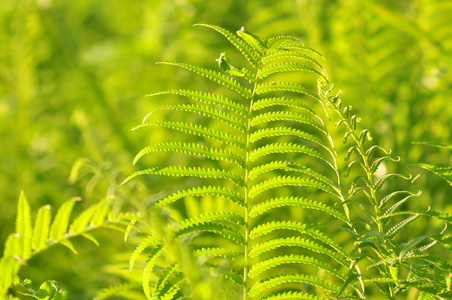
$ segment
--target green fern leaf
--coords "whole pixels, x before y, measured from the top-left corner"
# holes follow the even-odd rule
[[[256,88],[255,92],[257,95],[261,95],[266,93],[275,92],[280,92],[285,91],[303,94],[312,97],[313,99],[320,100],[318,96],[311,92],[305,87],[299,84],[292,82],[269,82],[271,83],[266,83],[258,84]]]
[[[288,59],[298,59],[302,61],[307,61],[313,64],[322,70],[322,74],[326,75],[326,73],[322,66],[318,61],[313,58],[312,57],[300,52],[293,50],[284,49],[282,50],[278,50],[274,51],[263,57],[262,62],[263,66],[264,65],[276,62],[274,61],[278,61]],[[324,77],[326,76],[321,76]]]
[[[279,198],[273,198],[266,201],[258,204],[250,209],[249,215],[253,218],[263,214],[274,208],[292,206],[298,207],[302,207],[308,209],[312,209],[325,212],[338,219],[344,222],[347,222],[347,217],[335,209],[323,203],[316,201],[307,199],[300,197],[281,197]]]
[[[84,211],[78,216],[76,217],[72,223],[69,228],[69,233],[72,233],[77,234],[83,232],[88,225],[89,225],[90,221],[98,208],[98,207],[99,206],[95,205],[90,207]]]
[[[399,232],[406,226],[415,220],[420,216],[418,215],[414,215],[400,222],[394,226],[389,229],[386,234],[387,237],[391,237],[398,233]]]
[[[32,233],[31,217],[30,212],[30,207],[23,191],[21,191],[18,203],[17,215],[16,220],[15,229],[16,227],[16,233],[20,236],[21,250],[22,251],[15,253],[21,256],[26,261],[31,255]]]
[[[158,299],[173,299],[168,297],[173,297],[175,293],[179,290],[178,285],[172,285],[166,293],[165,292],[165,288],[169,281],[171,277],[178,273],[179,265],[175,264],[173,264],[173,265],[167,268],[166,269],[164,273],[160,276],[160,278],[156,284],[154,289],[153,298]],[[164,292],[165,296],[161,297]]]
[[[49,239],[52,241],[58,241],[63,238],[69,224],[69,219],[74,205],[76,201],[81,201],[75,198],[68,201],[64,202],[62,206],[58,210],[56,216],[55,216],[50,229]]]
[[[328,292],[337,293],[340,289],[340,288],[319,278],[306,275],[298,274],[289,274],[285,275],[279,275],[259,282],[253,285],[249,292],[250,297],[255,297],[277,286],[289,283],[305,283],[313,285],[319,287]]]
[[[330,266],[324,263],[313,257],[308,256],[289,254],[291,255],[276,256],[259,262],[253,265],[250,270],[248,276],[251,278],[255,278],[262,273],[272,268],[285,264],[306,264],[314,266],[327,272],[334,275],[345,282],[345,277],[339,272]]]
[[[225,144],[232,145],[242,150],[245,150],[245,144],[242,139],[240,139],[235,136],[230,135],[224,132],[215,130],[199,125],[190,123],[180,122],[166,121],[159,120],[155,121],[149,121],[138,126],[133,129],[149,126],[158,126],[172,129],[177,130],[201,137],[210,138],[221,142]]]
[[[51,219],[51,209],[50,205],[45,205],[38,210],[36,219],[35,224],[33,230],[32,249],[37,250],[37,251],[46,247],[47,241],[49,235]]]
[[[255,51],[261,55],[263,55],[267,50],[267,45],[266,41],[259,37],[249,32],[243,27],[241,27],[241,29],[236,32],[239,37],[240,37],[252,47]]]
[[[135,289],[140,286],[140,284],[127,282],[127,283],[118,284],[101,290],[93,299],[94,300],[103,300],[107,299],[111,297],[114,297],[121,294],[121,293],[130,291]]]
[[[242,105],[234,101],[228,99],[220,95],[210,93],[195,91],[179,89],[172,89],[174,90],[169,90],[161,92],[154,93],[146,96],[148,97],[160,95],[164,95],[171,94],[185,96],[198,101],[205,104],[214,105],[218,106],[224,109],[227,109],[231,111],[240,115],[241,117],[246,118],[248,112],[246,108]]]
[[[310,67],[298,62],[283,62],[279,63],[276,63],[268,65],[265,67],[260,69],[257,77],[260,79],[264,79],[269,76],[276,73],[282,72],[301,71],[313,73],[317,74],[325,78],[326,79],[322,73],[311,67]]]
[[[244,182],[242,177],[234,173],[220,169],[198,167],[172,166],[160,168],[159,167],[138,171],[134,173],[124,180],[123,184],[135,177],[141,175],[160,175],[180,177],[196,177],[201,178],[222,179],[226,179],[240,186],[243,186]]]
[[[323,157],[321,153],[312,148],[302,145],[291,143],[271,143],[256,149],[251,152],[249,158],[251,162],[255,161],[264,156],[273,154],[282,153],[298,153],[305,154],[309,156],[317,158],[325,162],[329,165],[334,169],[330,162]]]
[[[287,292],[285,293],[281,293],[266,297],[261,300],[324,300],[327,298],[322,298],[311,294],[307,294],[299,292]]]
[[[190,189],[177,192],[161,200],[156,203],[156,207],[160,207],[174,202],[182,198],[187,197],[213,196],[219,196],[230,200],[238,205],[243,206],[244,198],[239,194],[226,188],[214,186],[205,186],[201,187],[197,187]]]
[[[242,245],[244,241],[244,238],[242,234],[236,230],[223,225],[210,222],[206,222],[204,223],[194,224],[181,228],[177,231],[177,235],[180,236],[190,234],[194,232],[211,232],[222,236],[236,243],[237,244]]]
[[[142,157],[147,154],[161,151],[163,152],[170,151],[187,154],[201,156],[219,161],[223,160],[232,162],[238,165],[243,168],[245,163],[242,157],[227,150],[219,148],[209,148],[204,146],[204,145],[192,143],[176,143],[170,142],[168,143],[159,143],[155,145],[148,146],[141,150],[136,156],[133,162],[135,164]]]
[[[134,266],[136,260],[143,251],[147,248],[151,246],[156,246],[160,244],[160,239],[154,236],[155,235],[150,235],[141,241],[141,242],[135,249],[130,258],[129,265],[129,269],[132,270]]]
[[[179,105],[172,105],[162,106],[157,109],[177,110],[181,111],[192,112],[210,118],[219,120],[223,122],[233,128],[244,134],[246,130],[246,126],[244,122],[233,116],[229,114],[213,108],[196,104],[183,104]],[[149,114],[144,118],[143,122],[145,122],[150,114]]]
[[[252,94],[250,90],[239,83],[234,79],[230,77],[209,69],[207,69],[196,66],[183,63],[169,62],[160,62],[157,64],[164,64],[176,66],[189,70],[207,78],[216,82],[238,93],[245,98],[250,98]]]
[[[233,249],[229,247],[228,248],[220,247],[210,247],[206,248],[203,248],[195,250],[194,255],[197,257],[205,256],[206,257],[216,257],[229,258],[233,258],[237,257],[241,255],[241,251],[238,249]]]
[[[282,112],[271,112],[260,114],[251,119],[251,126],[256,126],[262,124],[267,124],[268,122],[281,121],[288,121],[311,125],[323,133],[325,133],[325,129],[324,126],[320,125],[310,118],[306,117],[302,115],[287,111]]]
[[[256,257],[262,254],[273,250],[282,247],[298,247],[306,249],[316,253],[324,254],[332,258],[342,265],[344,266],[348,266],[346,259],[343,257],[338,255],[336,251],[331,250],[309,239],[298,237],[293,236],[286,238],[279,238],[271,240],[261,243],[257,244],[251,248],[250,253],[249,252],[250,257]]]
[[[202,215],[197,216],[189,219],[185,219],[181,222],[178,223],[178,228],[183,231],[185,227],[186,228],[198,225],[198,224],[209,223],[213,221],[226,221],[235,224],[240,225],[244,225],[244,219],[240,215],[230,212],[209,212],[209,213]]]
[[[252,186],[249,192],[249,198],[255,198],[263,192],[277,187],[286,186],[311,187],[319,189],[328,193],[340,199],[342,197],[336,193],[337,191],[324,184],[316,179],[295,177],[293,176],[278,176],[262,182],[256,185]]]
[[[197,24],[195,25],[211,28],[215,30],[226,37],[247,59],[252,66],[256,68],[259,66],[260,57],[259,56],[255,51],[255,50],[248,45],[243,39],[234,35],[230,32],[218,26],[213,25],[201,24]]]
[[[152,300],[152,293],[150,287],[150,281],[152,273],[152,271],[155,265],[157,260],[162,253],[164,248],[160,247],[156,247],[153,251],[149,256],[142,277],[142,284],[145,295],[148,300]]]
[[[271,98],[266,98],[260,99],[254,102],[253,103],[252,107],[252,111],[258,111],[267,108],[277,106],[284,106],[292,108],[297,108],[305,111],[308,112],[314,116],[318,119],[321,120],[319,116],[308,106],[302,103],[301,101],[293,99],[282,97],[275,97]]]

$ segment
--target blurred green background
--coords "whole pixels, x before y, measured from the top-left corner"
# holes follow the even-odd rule
[[[353,106],[355,113],[362,117],[362,127],[371,129],[375,142],[393,150],[401,159],[397,172],[420,172],[408,166],[413,162],[452,164],[452,157],[449,152],[410,143],[414,141],[452,142],[452,2],[448,0],[311,0],[208,1],[192,0],[81,0],[73,1],[51,0],[1,0],[0,9],[0,246],[14,229],[14,215],[20,190],[25,190],[33,208],[49,203],[55,207],[72,196],[83,196],[83,203],[95,203],[107,195],[108,187],[136,169],[131,163],[134,155],[155,136],[166,131],[129,131],[164,98],[144,98],[146,94],[170,88],[208,84],[189,74],[154,64],[162,60],[179,61],[213,67],[221,51],[232,50],[224,38],[207,29],[191,26],[197,23],[215,24],[234,31],[244,26],[250,31],[264,37],[284,34],[298,36],[309,46],[319,50],[326,58],[325,66],[330,78],[342,92],[344,102]],[[120,281],[113,275],[100,275],[101,267],[118,258],[108,254],[127,250],[119,235],[108,232],[102,237],[107,246],[98,248],[83,241],[79,241],[80,255],[74,256],[64,249],[57,248],[45,258],[37,257],[21,274],[38,282],[54,278],[70,291],[70,299],[89,299],[102,287]],[[418,188],[424,191],[422,205],[413,204],[415,208],[430,206],[452,211],[451,190],[447,184],[431,175],[426,175],[417,180]],[[68,181],[72,164],[80,157],[89,158],[99,166],[101,183],[94,189],[86,191],[87,178],[74,184]],[[159,191],[150,185],[149,193]]]

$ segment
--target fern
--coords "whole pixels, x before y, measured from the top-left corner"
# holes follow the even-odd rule
[[[45,205],[39,209],[36,218],[34,226],[32,226],[32,220],[30,207],[28,201],[22,191],[18,203],[16,222],[16,232],[9,235],[2,258],[0,260],[0,297],[4,297],[11,286],[20,284],[18,273],[22,265],[25,265],[32,257],[54,245],[60,244],[66,247],[76,254],[77,252],[70,239],[77,236],[82,236],[98,245],[98,241],[89,233],[93,230],[101,227],[125,231],[124,227],[134,218],[134,214],[115,214],[111,209],[111,205],[105,202],[93,205],[84,211],[72,221],[70,219],[73,207],[79,199],[72,199],[64,202],[58,210],[54,218],[52,219],[50,205]],[[53,299],[64,299],[57,288],[54,293],[49,290],[54,284],[48,281],[41,286],[40,290],[45,289]],[[32,293],[31,296],[35,297],[44,297],[44,292],[38,291],[36,295]],[[31,291],[30,282],[26,281],[22,285]]]

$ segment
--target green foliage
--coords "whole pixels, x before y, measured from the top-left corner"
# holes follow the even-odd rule
[[[56,278],[59,288],[49,284],[49,295],[63,287],[73,299],[147,299],[143,291],[143,271],[156,248],[163,247],[152,269],[149,264],[149,292],[156,298],[235,299],[243,297],[244,245],[244,226],[250,225],[249,240],[256,254],[269,242],[291,243],[295,246],[278,246],[249,259],[250,285],[266,284],[253,289],[259,299],[320,299],[336,296],[329,287],[340,285],[339,298],[349,295],[372,299],[387,299],[392,291],[399,299],[448,299],[451,285],[450,188],[450,148],[435,147],[451,143],[451,96],[452,4],[446,0],[356,1],[343,0],[295,1],[247,1],[225,0],[220,2],[180,1],[115,1],[107,5],[99,0],[61,1],[0,1],[0,139],[0,245],[5,245],[11,231],[28,238],[10,237],[20,254],[4,263],[9,268],[24,256],[33,255],[20,263],[19,277],[41,282]],[[79,256],[68,255],[70,250],[47,246],[48,237],[82,231],[87,224],[101,224],[110,215],[125,211],[137,211],[125,229],[124,244],[119,233],[104,229],[63,244],[79,252]],[[248,181],[256,194],[245,203],[244,194],[247,144],[243,142],[250,121],[248,96],[256,89],[251,82],[259,82],[252,111]],[[336,113],[329,79],[342,88],[343,106],[353,105],[354,110],[347,118]],[[195,22],[206,22],[233,44],[230,48],[210,30],[190,27]],[[9,297],[30,297],[34,293],[19,284],[8,290]],[[125,174],[147,169],[146,173],[120,186]],[[33,199],[29,207],[21,196],[17,207],[15,199],[23,188]],[[142,112],[148,112],[141,129],[129,132]],[[285,48],[265,56],[266,47],[278,47],[285,43]],[[95,214],[99,198],[109,203]],[[84,201],[59,201],[81,196]],[[68,211],[81,216],[69,221]],[[141,97],[150,91],[154,94],[146,101]],[[129,161],[143,147],[135,158],[135,170]],[[321,94],[314,87],[319,77]],[[133,267],[128,263],[135,248]],[[50,207],[62,207],[52,215]],[[101,247],[95,247],[88,239],[98,242]],[[16,210],[23,218],[14,220]],[[266,297],[261,287],[270,288]],[[413,141],[433,141],[422,145]],[[347,144],[340,143],[345,133]],[[57,228],[67,226],[65,233]],[[212,67],[217,57],[218,67]]]

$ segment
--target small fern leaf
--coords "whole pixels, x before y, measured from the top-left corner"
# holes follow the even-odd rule
[[[68,201],[64,202],[62,206],[58,210],[56,216],[55,216],[50,229],[49,239],[53,241],[57,241],[61,240],[64,236],[68,227],[69,223],[70,216],[74,205],[76,201],[80,200],[75,198]]]
[[[288,274],[284,275],[280,275],[261,281],[257,283],[252,286],[249,292],[249,296],[256,297],[261,294],[275,287],[286,284],[291,283],[306,283],[315,286],[319,287],[328,292],[337,293],[340,289],[340,288],[319,278],[306,275],[298,274]]]
[[[159,167],[147,169],[135,172],[124,180],[123,184],[127,182],[133,178],[140,175],[159,175],[181,177],[196,177],[200,178],[223,179],[229,180],[232,182],[242,187],[244,184],[243,178],[238,175],[228,171],[221,169],[198,167],[172,166],[169,166],[160,168]]]
[[[271,98],[266,98],[260,99],[256,101],[252,104],[252,111],[256,112],[257,111],[267,108],[277,106],[284,106],[292,108],[297,108],[305,111],[308,112],[320,120],[320,117],[308,106],[302,103],[301,101],[293,99],[282,97],[275,97]]]
[[[246,130],[246,124],[242,121],[235,117],[227,113],[221,111],[217,109],[206,106],[195,104],[183,104],[179,105],[170,105],[159,107],[159,109],[177,110],[196,113],[196,114],[210,118],[219,120],[233,128],[244,134]],[[143,121],[146,121],[147,117],[145,117]]]
[[[267,50],[267,45],[266,41],[259,37],[249,32],[244,28],[246,27],[241,27],[241,29],[236,32],[239,37],[240,37],[252,47],[255,51],[256,52],[260,54],[260,56],[264,54]]]
[[[171,142],[167,143],[160,143],[146,147],[139,152],[134,159],[133,163],[136,164],[137,161],[145,155],[150,153],[159,152],[165,152],[170,151],[174,152],[200,156],[220,161],[227,161],[235,163],[243,168],[245,164],[244,159],[240,156],[230,151],[220,148],[208,148],[201,144],[191,143],[186,143]]]
[[[187,190],[179,191],[161,200],[156,203],[156,207],[160,207],[174,202],[185,197],[190,197],[211,196],[217,196],[225,198],[230,200],[238,205],[243,206],[244,201],[244,197],[237,193],[223,187],[213,186],[204,186],[192,188]]]
[[[268,297],[263,298],[262,300],[326,300],[326,298],[322,298],[311,294],[307,294],[300,292],[294,292],[290,291],[292,292],[288,292],[276,294]]]
[[[23,191],[21,191],[18,203],[17,214],[15,226],[16,232],[20,237],[21,251],[17,253],[25,260],[29,259],[31,257],[32,233],[32,227],[31,220],[30,207],[25,195]]]
[[[73,244],[67,239],[63,240],[59,243],[69,249],[71,252],[77,255],[78,253]]]
[[[398,201],[393,205],[389,208],[388,209],[383,215],[387,215],[390,214],[400,206],[413,197],[421,195],[419,194],[421,193],[416,194],[409,192],[404,192],[409,194],[405,197]]]
[[[185,219],[177,224],[180,230],[184,230],[184,228],[195,226],[199,224],[211,222],[216,221],[225,221],[229,222],[233,224],[242,225],[245,223],[243,217],[237,214],[230,212],[213,212],[209,212],[209,213],[190,218],[191,219]]]
[[[347,222],[347,218],[342,213],[331,207],[326,204],[316,201],[307,199],[300,197],[281,197],[279,198],[273,198],[266,201],[258,204],[250,209],[249,216],[254,218],[267,212],[272,209],[282,207],[302,207],[306,209],[311,209],[321,211],[327,213],[336,218],[344,222]]]
[[[277,50],[270,53],[264,57],[263,56],[262,63],[264,65],[269,64],[274,62],[277,61],[289,59],[298,59],[302,61],[307,61],[313,64],[322,70],[322,74],[326,74],[326,73],[321,64],[316,60],[310,56],[305,54],[298,51],[297,51],[285,49],[281,50]]]
[[[317,158],[325,162],[329,165],[334,169],[330,162],[320,153],[316,150],[312,148],[302,145],[291,143],[271,143],[251,151],[249,158],[250,161],[255,161],[262,157],[267,155],[271,155],[281,153],[296,153],[305,154],[309,156]]]
[[[183,96],[193,99],[205,104],[214,105],[218,106],[224,109],[227,109],[231,111],[240,115],[241,117],[246,118],[248,110],[241,104],[234,101],[228,99],[220,95],[205,92],[195,91],[180,89],[173,89],[170,90],[159,92],[147,95],[148,97],[160,95],[164,95],[171,94]]]
[[[106,219],[109,212],[109,206],[105,204],[98,204],[97,206],[96,204],[96,209],[94,211],[93,217],[91,218],[90,225],[94,227],[98,227],[103,225]]]
[[[348,266],[346,259],[343,257],[338,255],[338,252],[335,250],[331,250],[309,239],[298,237],[290,237],[286,238],[280,238],[271,240],[261,243],[257,244],[250,249],[249,256],[252,257],[256,257],[263,254],[278,248],[283,247],[298,247],[306,249],[316,253],[324,254],[332,258],[342,265],[344,266]]]
[[[156,262],[159,257],[162,253],[163,252],[163,248],[161,247],[157,247],[151,254],[148,258],[142,277],[142,284],[145,295],[148,300],[152,300],[152,294],[150,288],[150,280],[153,269]]]
[[[394,177],[401,178],[406,180],[410,180],[411,179],[411,175],[407,177],[407,176],[400,174],[385,174],[375,183],[373,187],[376,190],[374,191],[379,191],[387,180]]]
[[[251,97],[252,93],[250,90],[239,83],[234,79],[230,77],[209,69],[203,68],[196,66],[184,63],[168,62],[160,62],[157,64],[162,64],[171,65],[183,68],[198,74],[216,82],[238,93],[245,98],[249,99]]]
[[[156,246],[160,244],[160,240],[153,235],[149,235],[144,239],[141,242],[135,249],[131,256],[129,263],[129,269],[132,270],[134,266],[136,260],[141,253],[147,248],[151,246]]]
[[[149,121],[142,124],[134,128],[135,129],[148,126],[156,126],[163,127],[180,131],[188,133],[197,136],[213,139],[225,144],[232,145],[244,151],[246,147],[242,139],[239,139],[238,137],[230,135],[224,132],[215,130],[199,125],[190,123],[180,122],[166,121],[158,120],[156,121]]]
[[[399,232],[406,226],[418,218],[421,215],[415,215],[410,217],[400,222],[388,230],[385,236],[389,238],[395,235]]]
[[[256,68],[259,66],[260,57],[259,56],[255,51],[255,50],[248,45],[244,40],[239,37],[236,36],[227,30],[220,27],[219,26],[203,24],[197,24],[195,25],[207,27],[215,30],[224,36],[242,53],[253,67]]]
[[[337,191],[319,181],[315,179],[307,178],[303,178],[291,176],[277,176],[253,186],[251,188],[249,191],[249,198],[255,198],[261,193],[274,188],[285,186],[310,187],[319,189],[328,193],[340,199],[342,198],[337,192]]]
[[[97,208],[97,205],[93,205],[84,211],[78,216],[77,216],[71,224],[69,228],[69,232],[71,233],[78,234],[82,232],[83,232],[90,222]]]
[[[400,161],[400,157],[395,158],[388,156],[384,156],[376,159],[375,159],[370,168],[370,174],[375,175],[379,166],[385,161],[389,161],[396,162]]]
[[[244,241],[244,238],[242,234],[236,230],[223,225],[210,222],[203,223],[195,224],[181,228],[177,231],[177,235],[180,236],[190,234],[194,232],[209,232],[213,233],[218,234],[236,243],[237,244],[242,245]]]
[[[344,281],[345,281],[345,277],[339,272],[330,266],[324,263],[313,257],[308,256],[289,254],[291,255],[275,256],[266,260],[261,261],[253,265],[250,270],[248,276],[251,278],[255,278],[264,272],[275,267],[286,264],[305,264],[314,266],[327,272],[335,276]]]
[[[257,95],[260,95],[272,92],[282,92],[284,91],[297,93],[306,95],[312,97],[313,99],[320,100],[318,96],[315,94],[311,92],[305,87],[299,84],[292,82],[269,82],[271,83],[266,83],[258,84],[255,91]]]
[[[321,142],[318,138],[311,134],[294,128],[288,127],[275,127],[273,128],[265,128],[259,129],[250,135],[250,143],[254,143],[262,139],[267,138],[286,136],[292,136],[300,138],[317,144],[325,149],[334,157],[334,155],[330,149]]]
[[[207,257],[216,257],[229,258],[231,259],[241,255],[242,252],[239,250],[233,249],[229,247],[228,248],[222,247],[210,247],[206,248],[203,248],[195,250],[194,254],[197,258],[202,256]]]
[[[35,224],[33,230],[32,249],[39,250],[45,248],[47,244],[47,240],[49,235],[51,219],[51,205],[44,205],[38,210],[36,219]]]
[[[276,63],[268,65],[260,69],[258,75],[258,79],[263,79],[267,77],[276,73],[282,72],[301,71],[313,73],[317,74],[325,78],[326,79],[322,73],[311,67],[310,67],[298,62],[282,62],[280,63]]]
[[[158,299],[163,299],[161,295],[165,292],[165,287],[168,283],[171,277],[178,273],[179,265],[175,264],[173,264],[173,265],[165,269],[165,271],[160,277],[154,288],[153,298]],[[174,287],[174,284],[170,289]],[[169,293],[168,296],[171,294],[173,293]]]
[[[111,297],[116,297],[122,293],[130,291],[135,289],[139,287],[141,285],[138,283],[134,283],[128,282],[126,283],[118,284],[101,290],[93,299],[94,300],[103,300],[107,299]]]
[[[251,122],[251,126],[256,126],[262,124],[266,124],[270,122],[279,121],[287,121],[310,125],[317,129],[323,133],[326,133],[324,126],[319,124],[312,119],[308,117],[292,112],[288,111],[281,112],[269,112],[258,115],[252,118]]]

